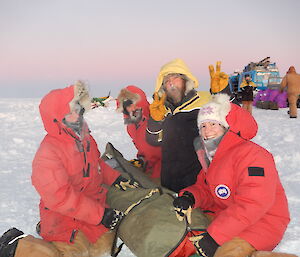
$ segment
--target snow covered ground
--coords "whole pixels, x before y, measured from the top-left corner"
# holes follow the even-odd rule
[[[38,107],[40,99],[0,99],[0,200],[0,235],[9,228],[15,226],[27,233],[35,235],[35,226],[39,219],[38,207],[39,197],[31,184],[31,163],[35,153],[45,133],[39,114]],[[254,115],[259,125],[259,131],[254,141],[273,153],[281,179],[287,195],[292,219],[283,239],[275,250],[300,255],[300,221],[299,217],[300,209],[300,142],[299,137],[300,119],[288,119],[287,109],[281,109],[277,111],[257,109],[253,108]],[[125,158],[134,158],[135,149],[124,128],[122,115],[115,112],[115,107],[113,103],[110,107],[94,109],[87,114],[86,118],[100,149],[102,153],[107,142],[111,143],[124,154]],[[119,256],[124,257],[135,256],[125,246]]]

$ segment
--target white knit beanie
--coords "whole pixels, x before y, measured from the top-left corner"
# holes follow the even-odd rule
[[[212,99],[199,110],[198,119],[198,126],[200,129],[200,125],[204,122],[217,122],[226,128],[229,128],[229,125],[226,120],[226,117],[229,112],[231,108],[230,101],[230,97],[226,94],[217,94],[212,96]]]

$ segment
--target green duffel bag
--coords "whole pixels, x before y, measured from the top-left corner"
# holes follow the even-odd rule
[[[208,220],[198,208],[192,211],[192,224],[188,225],[186,221],[181,222],[177,220],[173,205],[175,194],[170,190],[160,187],[149,179],[142,171],[142,169],[137,168],[123,158],[122,154],[115,149],[112,144],[108,143],[105,152],[102,157],[110,166],[120,171],[122,175],[128,178],[134,178],[142,186],[136,189],[129,189],[123,191],[111,186],[107,195],[107,203],[113,208],[123,211],[126,215],[122,220],[116,230],[116,238],[119,237],[128,248],[138,257],[152,257],[169,256],[180,244],[185,238],[189,231],[203,231],[208,225]],[[116,256],[118,251],[114,245],[112,251],[112,256]]]

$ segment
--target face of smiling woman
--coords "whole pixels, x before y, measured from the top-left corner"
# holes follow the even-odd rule
[[[200,126],[200,133],[204,140],[213,139],[221,136],[225,133],[225,129],[223,126],[216,122],[211,122],[212,121],[208,122],[203,122]]]

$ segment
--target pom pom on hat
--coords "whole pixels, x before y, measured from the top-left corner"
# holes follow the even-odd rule
[[[199,128],[201,124],[205,122],[217,122],[226,128],[229,128],[229,125],[226,120],[226,116],[227,116],[231,108],[230,97],[226,94],[215,94],[217,95],[213,95],[211,101],[210,101],[201,108],[198,115],[198,126]]]

